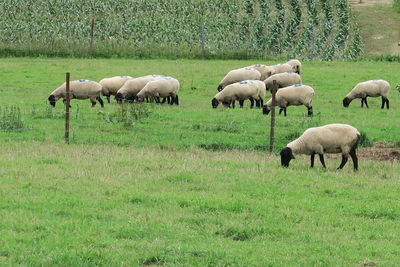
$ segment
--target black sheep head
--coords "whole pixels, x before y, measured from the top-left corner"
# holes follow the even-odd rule
[[[348,107],[351,101],[348,97],[345,97],[343,100],[343,105],[344,107]]]
[[[268,115],[270,111],[270,110],[267,105],[264,105],[262,108],[262,112],[264,115]]]
[[[51,106],[55,107],[56,101],[55,96],[54,95],[50,95],[48,98],[48,100]]]
[[[282,149],[280,153],[281,157],[281,166],[286,167],[290,166],[289,165],[289,163],[292,159],[296,159],[295,158],[293,154],[292,149],[288,147],[286,147]]]
[[[218,104],[219,106],[219,101],[215,98],[213,98],[211,102],[212,104],[212,108],[217,108]]]

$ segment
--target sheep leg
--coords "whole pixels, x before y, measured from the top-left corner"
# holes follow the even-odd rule
[[[235,106],[235,100],[233,100],[232,103],[232,107],[234,110]]]
[[[280,108],[279,113],[280,116],[283,110],[283,108]]]
[[[110,103],[110,95],[107,95],[106,98],[108,103]]]
[[[171,102],[171,97],[169,95],[167,98],[167,103],[170,104]]]
[[[346,164],[348,160],[348,156],[347,155],[343,155],[342,153],[342,160],[340,166],[339,165],[338,169],[342,169]]]
[[[389,101],[386,97],[386,106],[388,110],[389,108]]]
[[[167,98],[165,96],[161,102],[163,104],[166,102]]]
[[[311,168],[315,167],[314,166],[315,153],[312,153],[310,158],[311,162]]]
[[[263,100],[264,99],[260,98],[260,108],[262,108],[264,104]]]
[[[66,101],[68,100],[64,99],[63,100],[64,105],[66,105]],[[71,108],[71,105],[68,106]]]
[[[91,100],[92,106],[90,107],[95,107],[96,103],[96,101],[93,101],[91,98],[90,102]]]
[[[101,107],[104,107],[104,103],[100,96],[98,96],[97,95],[96,100],[100,103]]]
[[[388,110],[389,108],[389,100],[386,98],[382,96],[382,102],[381,109],[384,109],[385,103]]]
[[[320,161],[324,168],[326,168],[325,161],[324,163],[324,158],[323,154],[319,154],[319,157]]]
[[[250,108],[253,108],[254,106],[254,100],[251,96],[249,99],[251,103]]]
[[[155,97],[155,102],[158,104],[162,103],[160,101],[160,97],[158,96]]]
[[[361,98],[361,106],[363,109],[364,103],[364,98]]]
[[[367,108],[369,108],[367,101],[367,97],[365,97],[364,100],[364,102]]]
[[[313,110],[312,106],[308,107],[307,106],[308,112],[308,117],[314,116],[313,115]]]
[[[284,113],[284,117],[288,116],[287,115],[287,111],[286,107],[284,108],[283,109]]]
[[[175,104],[179,106],[179,98],[177,94],[174,98],[172,98]]]
[[[256,104],[256,107],[259,108],[260,108],[260,100],[258,99],[255,100]]]
[[[244,102],[244,100],[239,100],[240,108],[243,108]]]
[[[350,153],[349,153],[351,157],[353,162],[354,170],[358,170],[358,159],[356,154],[356,150],[354,146],[350,151]]]

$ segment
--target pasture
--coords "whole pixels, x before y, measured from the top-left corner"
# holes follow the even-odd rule
[[[243,265],[352,265],[368,263],[388,266],[396,264],[400,258],[398,240],[400,209],[398,201],[400,164],[396,161],[374,161],[360,158],[360,171],[352,172],[351,162],[341,171],[335,170],[341,160],[335,157],[327,157],[327,171],[317,161],[315,169],[309,169],[309,159],[300,155],[287,169],[281,168],[279,157],[267,153],[270,116],[263,116],[260,109],[250,109],[247,101],[244,109],[211,108],[211,100],[222,77],[230,69],[258,63],[272,64],[277,62],[223,60],[157,60],[25,58],[1,58],[0,63],[0,105],[2,114],[12,106],[22,127],[15,129],[2,128],[0,132],[0,265],[209,265],[214,266]],[[386,79],[394,86],[399,83],[400,64],[384,62],[304,62],[302,75],[303,83],[313,86],[316,92],[313,103],[314,116],[308,119],[305,107],[288,107],[288,117],[277,116],[275,153],[309,127],[336,122],[347,123],[357,127],[365,138],[362,145],[380,142],[387,146],[400,146],[400,94],[393,89],[389,95],[391,109],[380,110],[380,99],[369,99],[369,109],[362,109],[358,100],[353,101],[347,109],[342,107],[342,100],[357,82],[372,79]],[[64,117],[62,101],[58,102],[55,109],[50,108],[46,97],[65,80],[65,71],[70,71],[73,80],[83,78],[95,80],[116,75],[166,74],[181,81],[180,106],[148,104],[132,104],[132,111],[124,115],[114,100],[103,109],[98,106],[90,109],[90,102],[73,100],[71,106],[71,145],[63,144]]]

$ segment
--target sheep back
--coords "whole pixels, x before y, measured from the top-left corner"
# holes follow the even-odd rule
[[[117,92],[117,94],[121,94],[121,98],[126,98],[135,97],[145,86],[148,82],[153,81],[161,77],[164,77],[161,75],[146,75],[148,76],[144,76],[127,80],[123,85]]]
[[[103,95],[107,96],[111,95],[115,95],[117,92],[124,84],[127,80],[132,79],[132,77],[130,76],[125,76],[116,76],[102,79],[99,83],[103,86]]]
[[[273,82],[275,79],[278,87],[279,88],[287,87],[289,86],[302,83],[300,75],[296,73],[292,72],[287,72],[283,73],[275,74],[271,76],[264,81],[266,85],[266,89],[268,90],[272,90],[273,86]]]
[[[100,95],[102,91],[102,86],[98,83],[93,81],[82,79],[80,80],[75,80],[70,82],[70,91],[72,95],[73,98],[80,99],[85,99],[90,98],[94,99]],[[67,97],[66,96],[66,83],[63,83],[63,84],[52,92],[51,95],[54,95],[56,100]]]
[[[300,137],[293,141],[288,144],[287,147],[291,148],[294,153],[305,154],[309,155],[313,153],[319,154],[330,153],[340,153],[347,155],[350,151],[352,147],[354,147],[358,140],[360,135],[359,131],[355,127],[345,124],[330,124],[323,126],[310,128],[305,131]]]
[[[260,72],[254,68],[250,67],[244,67],[246,68],[237,69],[229,71],[220,83],[219,88],[218,90],[223,89],[228,85],[238,82],[246,80],[260,80],[261,76]]]
[[[251,97],[255,99],[259,99],[262,94],[263,89],[265,93],[265,85],[262,81],[256,80],[246,80],[240,82],[234,83],[227,86],[222,91],[218,93],[215,97],[219,102],[228,102],[236,100],[243,100],[247,99]]]
[[[388,94],[390,89],[390,85],[387,81],[383,80],[369,80],[371,81],[367,81],[359,83],[354,87],[346,97],[350,99],[351,100],[356,98],[375,97],[382,96],[386,98],[388,97]]]
[[[297,84],[296,85],[285,87],[278,90],[276,94],[276,99],[277,105],[283,108],[289,106],[293,106],[304,105],[307,107],[311,106],[312,99],[315,93],[313,88],[307,85]],[[267,102],[267,106],[270,107],[272,106],[272,98]]]
[[[166,97],[171,96],[175,97],[180,89],[180,85],[178,80],[174,78],[167,76],[162,76],[152,81],[149,81],[145,86],[137,95],[139,97],[147,97],[151,96],[158,97]]]

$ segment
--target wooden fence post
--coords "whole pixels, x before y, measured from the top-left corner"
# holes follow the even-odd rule
[[[276,99],[277,85],[276,80],[273,80],[273,86],[271,91],[272,93],[272,101],[271,114],[271,118],[270,137],[270,141],[269,152],[272,153],[275,139],[275,113]]]
[[[66,109],[65,124],[65,143],[69,144],[69,129],[70,111],[69,113],[70,105],[70,74],[68,71],[66,74],[66,100],[65,105]]]
[[[95,20],[96,19],[92,18],[91,27],[90,37],[89,50],[89,55],[92,56],[93,56],[93,48],[94,34]]]

